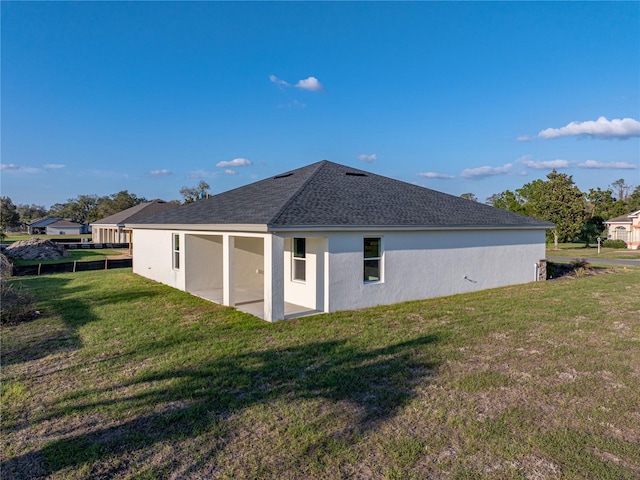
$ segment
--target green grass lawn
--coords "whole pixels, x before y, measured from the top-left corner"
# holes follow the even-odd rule
[[[91,234],[61,235],[43,235],[45,234],[30,235],[26,233],[20,233],[8,232],[2,243],[8,243],[16,241],[24,240],[28,240],[32,238],[49,239],[59,240],[66,241],[78,241],[83,238],[91,239]]]
[[[41,260],[43,259],[27,260],[10,258],[11,262],[18,266],[26,266],[42,264],[54,264],[77,261],[97,261],[104,260],[107,256],[111,257],[124,255],[128,255],[128,249],[106,249],[85,249],[67,250],[70,256],[54,260]]]
[[[546,253],[547,257],[560,257],[583,258],[623,259],[640,259],[640,250],[601,248],[599,253],[596,245],[591,245],[587,247],[583,244],[570,243],[566,244],[560,244],[558,251],[551,246],[547,245]]]
[[[596,276],[536,283],[457,296],[311,317],[271,324],[133,275],[129,269],[54,275],[13,280],[39,297],[40,319],[2,330],[2,478],[96,479],[123,478],[291,479],[564,478],[630,479],[640,477],[640,269],[630,268]]]

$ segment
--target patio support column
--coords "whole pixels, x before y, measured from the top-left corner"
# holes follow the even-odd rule
[[[234,237],[224,233],[223,238],[223,305],[228,306],[235,306],[234,291],[234,242]]]
[[[264,237],[264,320],[272,322],[284,319],[284,238],[274,235],[268,235]]]

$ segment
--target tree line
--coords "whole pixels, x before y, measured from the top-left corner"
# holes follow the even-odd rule
[[[139,197],[133,193],[124,190],[117,193],[105,196],[91,195],[81,195],[67,200],[67,202],[54,204],[48,209],[41,205],[31,204],[14,204],[10,197],[6,196],[0,197],[0,228],[4,231],[22,226],[44,217],[58,217],[84,224],[91,223],[147,201],[145,197]],[[209,196],[208,192],[210,187],[206,182],[200,181],[196,187],[181,187],[180,192],[183,198],[183,204],[191,203]],[[178,200],[173,200],[168,203],[182,204]]]
[[[34,204],[14,204],[9,196],[0,197],[0,206],[1,228],[5,230],[27,224],[41,218],[49,216],[58,217],[81,223],[90,223],[114,214],[126,209],[147,201],[144,197],[140,197],[125,190],[108,196],[86,195],[80,195],[63,203],[56,203],[48,209],[43,206]]]
[[[571,175],[559,173],[555,169],[546,176],[546,180],[538,179],[524,185],[514,191],[508,190],[489,196],[486,203],[507,210],[554,223],[556,228],[547,233],[553,238],[555,249],[558,243],[579,240],[585,242],[587,246],[601,236],[605,229],[604,222],[609,219],[640,210],[640,186],[628,185],[624,179],[617,180],[604,190],[599,187],[583,193],[575,184]]]

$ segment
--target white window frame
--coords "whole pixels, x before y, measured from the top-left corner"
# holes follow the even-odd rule
[[[291,247],[291,281],[301,283],[306,283],[306,270],[307,272],[306,263],[306,238],[302,237],[293,237]],[[296,241],[301,239],[304,243],[304,251],[302,257],[296,256]],[[304,267],[304,279],[296,278],[296,263],[302,263]]]
[[[362,278],[364,284],[372,284],[383,283],[384,279],[384,245],[382,236],[364,236],[362,244],[363,264]],[[374,280],[367,280],[364,276],[365,270],[365,266],[367,261],[372,261],[377,259],[378,263],[378,279]],[[379,257],[366,257],[365,248],[365,241],[372,239],[379,239]]]
[[[180,234],[172,233],[172,266],[174,270],[180,270]]]
[[[622,240],[626,242],[628,241],[628,231],[626,227],[624,226],[619,226],[615,228],[614,233],[614,239],[617,240]]]

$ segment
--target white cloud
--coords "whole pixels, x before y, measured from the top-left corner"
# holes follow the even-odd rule
[[[170,170],[166,169],[158,169],[156,170],[149,171],[152,176],[164,176],[171,175],[172,173]]]
[[[357,156],[357,158],[362,161],[369,163],[375,162],[377,159],[377,155],[375,154],[368,155],[366,154],[362,154]]]
[[[224,172],[225,174],[230,175],[237,175],[237,172],[231,169],[226,169]]]
[[[533,141],[533,139],[528,135],[521,135],[517,137],[517,141],[522,141],[524,142],[529,141]]]
[[[217,176],[217,172],[209,172],[205,170],[201,169],[193,171],[192,171],[187,174],[187,178],[192,179],[214,178]]]
[[[293,87],[313,91],[321,91],[324,89],[322,85],[316,77],[310,76],[308,78],[299,80],[295,85],[289,83],[276,77],[275,75],[271,74],[269,77],[270,81],[275,84],[289,87]]]
[[[624,162],[600,162],[593,160],[588,160],[582,163],[578,163],[578,167],[584,168],[597,169],[635,169],[639,166],[630,163]]]
[[[236,158],[230,161],[222,161],[217,163],[216,166],[217,167],[223,168],[228,167],[234,167],[249,166],[253,165],[253,162],[245,158]]]
[[[464,178],[481,178],[490,176],[501,175],[505,175],[512,174],[512,164],[508,163],[501,167],[495,167],[485,166],[474,168],[469,169],[465,169],[461,172],[460,176]]]
[[[570,167],[570,162],[567,160],[560,159],[544,161],[535,161],[529,156],[525,156],[518,159],[517,162],[529,168],[538,169],[562,169]]]
[[[272,73],[269,77],[270,81],[273,83],[280,84],[278,85],[290,86],[290,84],[285,81],[280,79],[274,75]]]
[[[421,172],[417,175],[425,178],[434,179],[452,179],[456,178],[454,176],[441,173],[433,172]]]
[[[584,135],[599,138],[607,139],[612,138],[624,139],[640,136],[640,122],[632,118],[616,119],[609,120],[605,117],[601,116],[596,121],[572,122],[565,126],[560,128],[548,128],[540,132],[538,136],[544,138],[555,138],[567,136],[579,136]]]
[[[7,174],[11,173],[20,174],[35,174],[45,172],[42,169],[33,167],[22,167],[18,165],[12,164],[0,164],[0,170],[4,171]]]
[[[297,88],[313,91],[322,91],[323,87],[319,81],[315,77],[311,76],[307,78],[299,81],[296,85]]]
[[[65,168],[65,165],[61,164],[46,164],[45,163],[44,168],[51,170],[60,169]]]

